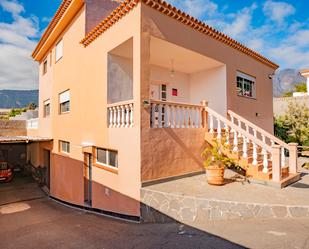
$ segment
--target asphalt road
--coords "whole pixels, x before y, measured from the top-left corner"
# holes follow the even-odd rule
[[[25,249],[72,248],[76,249],[80,248],[129,249],[174,249],[178,248],[182,249],[215,248],[243,248],[243,247],[216,236],[191,227],[176,223],[164,224],[140,224],[118,220],[70,208],[56,202],[39,193],[36,185],[25,179],[16,179],[12,184],[0,184],[0,200],[6,200],[7,203],[1,201],[0,208],[0,227],[1,231],[0,244],[0,249]]]

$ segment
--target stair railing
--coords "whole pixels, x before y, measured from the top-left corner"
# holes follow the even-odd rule
[[[248,132],[213,110],[207,106],[205,108],[208,118],[208,131],[214,135],[215,130],[217,130],[217,136],[213,137],[221,141],[222,137],[222,132],[221,125],[222,123],[226,134],[226,144],[229,144],[229,136],[232,132],[233,140],[231,148],[234,153],[239,153],[240,140],[242,143],[242,148],[240,158],[247,159],[251,151],[248,151],[248,146],[251,142],[252,146],[252,166],[257,166],[259,157],[258,152],[260,148],[262,154],[262,158],[263,172],[268,174],[269,170],[269,160],[272,160],[272,181],[280,181],[281,179],[280,149],[280,147],[275,145],[271,146],[258,139],[253,135]]]
[[[288,144],[279,139],[270,133],[259,127],[241,116],[230,110],[228,110],[228,114],[231,118],[231,122],[237,122],[237,124],[240,128],[245,129],[248,133],[253,134],[254,137],[267,144],[272,146],[277,144],[280,148],[280,159],[281,167],[285,167],[286,165],[285,151],[286,149],[289,153],[289,164],[288,164],[290,174],[291,173],[297,173],[297,144],[295,143],[290,143]]]

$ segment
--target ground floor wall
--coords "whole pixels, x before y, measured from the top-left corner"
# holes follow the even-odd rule
[[[142,159],[141,178],[142,182],[157,180],[172,177],[203,171],[203,161],[201,155],[201,153],[206,146],[204,138],[206,130],[204,128],[196,129],[174,129],[166,128],[162,129],[152,128],[145,132],[142,141]]]
[[[66,156],[53,153],[51,160],[51,182],[50,195],[56,198],[69,203],[81,206],[88,206],[90,205],[84,201],[89,198],[86,187],[89,183],[88,178],[85,173],[85,164],[86,162],[74,159]],[[132,216],[140,216],[140,205],[139,200],[136,200],[119,192],[114,190],[108,186],[104,185],[104,180],[99,182],[95,180],[100,178],[100,169],[92,165],[92,175],[93,179],[91,182],[92,195],[91,193],[92,204],[92,208],[114,213]]]

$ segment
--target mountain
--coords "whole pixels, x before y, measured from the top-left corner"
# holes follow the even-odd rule
[[[38,106],[38,90],[0,90],[0,108],[19,108],[27,106],[30,103],[34,103]]]
[[[274,97],[278,97],[282,96],[285,92],[292,91],[293,91],[295,84],[302,82],[306,82],[306,79],[302,76],[301,75],[298,70],[292,69],[283,69],[285,70],[280,70],[276,71],[276,72],[273,79],[273,95]]]

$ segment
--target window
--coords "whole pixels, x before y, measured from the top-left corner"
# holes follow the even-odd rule
[[[237,92],[238,96],[242,96],[250,98],[255,98],[255,78],[246,74],[239,72],[237,72]]]
[[[44,117],[48,117],[50,114],[50,100],[46,100],[45,102],[44,100],[44,108],[43,113]]]
[[[103,165],[111,167],[118,168],[118,152],[113,150],[104,149],[100,148],[97,148],[96,158],[96,162]]]
[[[43,64],[43,75],[47,73],[47,60],[45,60]]]
[[[60,115],[61,114],[70,112],[70,91],[68,90],[59,94],[60,111]]]
[[[59,148],[60,152],[68,154],[69,152],[70,154],[70,143],[66,141],[59,141]]]
[[[162,101],[166,101],[167,97],[167,86],[164,84],[162,84],[161,87],[161,99]]]
[[[56,44],[55,55],[56,62],[60,60],[62,58],[63,54],[63,43],[62,39]]]

